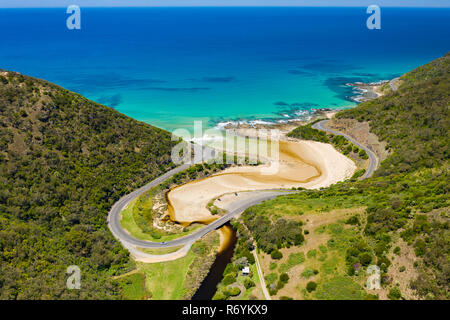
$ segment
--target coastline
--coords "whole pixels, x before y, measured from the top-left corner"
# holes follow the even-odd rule
[[[353,161],[339,152],[331,145],[313,141],[300,140],[287,137],[287,133],[299,126],[319,118],[326,118],[331,119],[339,110],[324,108],[316,110],[308,120],[300,120],[269,124],[261,122],[256,125],[245,123],[238,123],[236,127],[230,124],[223,129],[235,136],[247,139],[258,138],[270,138],[261,136],[260,129],[277,129],[280,133],[280,154],[280,169],[274,176],[260,175],[261,167],[269,165],[232,167],[212,176],[197,180],[178,186],[167,193],[166,198],[169,204],[168,210],[172,221],[185,225],[197,222],[209,223],[218,218],[208,210],[208,203],[215,198],[214,205],[222,208],[221,201],[216,200],[231,194],[263,191],[270,189],[289,189],[293,188],[320,189],[350,178],[356,170],[356,166]],[[363,93],[371,92],[366,96],[368,100],[384,95],[380,87],[387,82],[383,81],[369,84],[362,83],[348,84],[355,87]],[[148,254],[143,257],[135,257],[142,261],[160,261],[176,259],[187,254],[190,245],[168,255],[156,257]],[[220,242],[222,250],[226,246],[227,238],[220,229]]]
[[[252,119],[226,120],[215,124],[214,129],[223,130],[246,129],[279,129],[281,132],[290,131],[299,126],[304,125],[319,118],[325,117],[330,119],[333,114],[346,109],[354,107],[352,104],[351,106],[332,109],[327,107],[308,110],[297,110],[292,112],[292,114],[284,114],[285,118],[261,119]],[[353,102],[358,104],[384,95],[384,91],[383,86],[389,83],[390,80],[380,80],[378,81],[366,83],[362,82],[346,83],[342,86],[352,87],[353,95],[348,98],[349,102]]]

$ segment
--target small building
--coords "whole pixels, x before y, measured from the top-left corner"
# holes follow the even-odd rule
[[[246,276],[249,275],[250,271],[249,267],[247,266],[242,269],[242,274]]]

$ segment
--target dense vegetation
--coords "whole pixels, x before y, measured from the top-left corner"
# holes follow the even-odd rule
[[[110,207],[118,198],[144,184],[171,167],[170,152],[173,143],[167,132],[129,118],[109,108],[99,105],[50,83],[10,72],[1,72],[0,77],[0,299],[20,299],[119,298],[119,287],[110,278],[128,267],[130,263],[127,252],[113,238],[106,226],[106,217]],[[66,290],[66,268],[71,265],[78,265],[82,271],[81,290]]]
[[[317,122],[323,119],[318,119],[306,125],[298,127],[287,134],[288,137],[297,138],[305,140],[311,140],[325,143],[329,143],[336,147],[336,149],[340,151],[346,155],[350,155],[353,158],[360,158],[364,160],[368,159],[367,153],[342,136],[336,135],[312,128],[312,125]]]
[[[258,247],[265,252],[273,254],[275,256],[279,256],[277,249],[288,247],[295,245],[297,246],[302,244],[304,240],[303,233],[301,227],[301,223],[296,221],[288,220],[281,218],[272,221],[266,215],[258,214],[257,210],[254,208],[245,211],[242,216],[246,226],[251,233]]]
[[[402,84],[397,92],[388,94],[382,98],[364,103],[357,108],[339,113],[337,118],[352,118],[361,121],[369,121],[371,130],[381,139],[387,142],[387,147],[392,151],[392,155],[382,162],[375,175],[380,178],[370,182],[366,185],[378,191],[380,197],[390,201],[370,206],[367,210],[369,215],[366,232],[382,243],[389,231],[404,230],[401,235],[409,244],[414,245],[415,253],[420,263],[415,264],[420,276],[410,284],[420,296],[433,299],[450,299],[450,268],[449,255],[450,247],[448,211],[449,201],[448,193],[449,189],[448,165],[450,146],[449,136],[450,116],[449,106],[450,98],[450,53],[445,56],[404,75],[400,80]],[[387,190],[382,185],[391,185]],[[389,197],[389,188],[392,193]]]

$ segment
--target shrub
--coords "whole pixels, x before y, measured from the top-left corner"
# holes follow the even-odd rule
[[[359,156],[364,159],[368,159],[368,155],[367,155],[366,151],[361,149],[359,152]]]
[[[397,300],[401,299],[402,296],[399,288],[398,287],[394,287],[392,288],[391,288],[387,296],[388,296],[389,299],[393,300]]]
[[[312,258],[316,256],[317,255],[317,251],[315,249],[311,249],[313,250],[309,250],[307,253],[307,257],[309,258]]]
[[[283,281],[278,280],[276,287],[277,290],[279,290],[283,288],[285,284],[286,283],[281,282]]]
[[[277,294],[278,290],[275,288],[271,289],[271,288],[268,289],[269,295],[270,295],[272,296]]]
[[[371,263],[372,259],[372,256],[367,252],[365,252],[359,255],[359,257],[360,261],[362,265],[367,266]]]
[[[414,246],[415,254],[419,257],[424,255],[425,253],[426,248],[426,244],[424,240],[420,239],[419,239],[415,242]]]
[[[278,250],[273,250],[271,253],[271,258],[276,260],[280,260],[283,256],[281,252]]]
[[[270,283],[274,283],[277,279],[277,274],[275,273],[271,273],[269,274],[264,277],[267,283],[268,281],[269,285]]]
[[[229,273],[231,274],[228,274],[223,278],[222,283],[226,286],[227,286],[235,282],[236,280],[236,275],[233,273]]]
[[[289,281],[289,277],[287,273],[282,273],[279,278],[281,282],[286,283]]]
[[[351,217],[345,221],[346,224],[353,225],[359,225],[359,220],[357,215],[355,215]]]
[[[228,274],[233,272],[237,272],[239,271],[239,267],[236,265],[232,263],[228,263],[223,273],[224,276]]]
[[[238,287],[231,287],[226,290],[228,296],[238,296],[241,292],[240,288]]]
[[[213,296],[212,300],[225,300],[229,297],[222,292],[219,292],[219,291]]]
[[[244,287],[247,289],[254,287],[255,287],[255,283],[251,280],[247,278],[244,281]]]

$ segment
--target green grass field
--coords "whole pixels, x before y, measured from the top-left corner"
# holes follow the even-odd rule
[[[187,273],[191,264],[194,261],[195,255],[191,249],[185,257],[172,261],[160,263],[154,263],[150,264],[138,263],[138,268],[145,274],[146,278],[145,285],[152,294],[152,300],[178,300],[183,298],[186,293],[184,284],[185,284]]]
[[[361,286],[349,277],[340,275],[339,276],[335,276],[329,279],[325,282],[320,284],[317,289],[315,293],[315,298],[322,300],[361,300],[365,297],[365,293]]]
[[[119,283],[122,288],[122,294],[127,299],[138,299],[149,298],[153,300],[177,300],[189,298],[193,294],[196,287],[206,274],[210,266],[214,260],[215,254],[219,245],[219,237],[217,233],[211,233],[202,239],[194,243],[187,255],[181,258],[171,261],[156,263],[148,263],[136,262],[136,272],[119,279]]]
[[[289,255],[287,263],[284,263],[280,265],[279,270],[280,273],[285,273],[287,272],[293,267],[304,262],[305,260],[305,256],[303,252],[298,252],[300,253],[292,253]]]
[[[176,246],[178,247],[160,248],[139,248],[140,251],[150,254],[155,255],[163,255],[175,252],[182,248],[184,246]]]
[[[253,211],[258,214],[260,212],[275,218],[281,217],[298,216],[309,213],[317,213],[328,212],[334,209],[340,208],[341,209],[357,207],[363,204],[367,205],[367,199],[360,195],[328,197],[307,197],[303,198],[293,195],[288,195],[276,198],[272,200],[266,201],[252,208]]]

